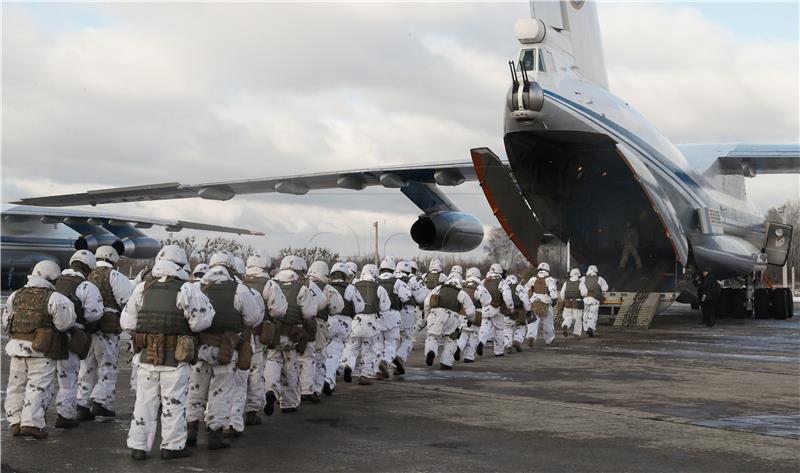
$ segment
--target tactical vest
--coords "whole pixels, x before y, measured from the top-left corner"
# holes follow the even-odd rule
[[[336,289],[342,298],[344,302],[344,307],[339,315],[343,315],[351,318],[355,316],[355,309],[352,300],[348,301],[345,297],[346,290],[349,285],[346,281],[334,281],[329,284]]]
[[[304,284],[303,280],[297,280],[284,282],[280,282],[280,287],[288,303],[288,307],[284,319],[284,324],[295,325],[303,324],[303,316],[302,309],[297,300],[300,292]]]
[[[54,284],[55,290],[68,298],[74,305],[76,317],[76,322],[79,323],[85,327],[87,326],[87,322],[84,316],[84,309],[81,301],[76,294],[77,287],[86,280],[80,276],[72,275],[61,275],[56,280]]]
[[[588,275],[584,277],[584,282],[587,288],[588,293],[587,296],[592,297],[599,300],[602,294],[602,290],[598,283],[599,275]]]
[[[380,301],[377,293],[378,285],[374,280],[360,280],[355,285],[365,302],[365,306],[362,313],[367,314],[374,314],[379,312],[380,308]]]
[[[461,304],[458,300],[458,295],[461,290],[456,287],[445,284],[440,287],[438,297],[438,308],[443,308],[458,313],[461,309]]]
[[[566,284],[564,292],[564,300],[576,300],[582,297],[580,293],[579,287],[580,281],[575,281],[570,280],[565,283]]]
[[[51,294],[55,291],[49,288],[29,287],[24,287],[15,292],[13,300],[13,313],[9,327],[9,331],[12,336],[17,333],[31,333],[40,328],[53,328],[53,324],[52,317],[48,310],[48,305]]]
[[[514,306],[515,309],[519,309],[524,308],[524,305],[517,292],[518,283],[516,284],[510,285],[511,295],[512,293],[512,298]]]
[[[103,300],[104,309],[111,309],[118,312],[121,310],[116,300],[110,281],[110,276],[112,268],[104,266],[99,266],[90,273],[88,280],[94,284],[99,290]]]
[[[379,283],[387,292],[389,296],[391,303],[390,310],[398,310],[402,309],[402,303],[398,295],[395,293],[394,288],[396,281],[396,277],[392,277],[388,278],[378,278]]]
[[[215,312],[211,325],[205,332],[210,333],[221,333],[228,332],[241,333],[244,329],[243,319],[241,313],[235,309],[234,301],[238,284],[236,281],[229,280],[219,283],[203,285],[202,289],[211,302]]]
[[[472,300],[476,308],[480,308],[480,301],[476,298],[475,294],[478,287],[480,286],[480,282],[476,281],[469,280],[464,283],[462,287],[465,292]]]
[[[141,333],[171,335],[188,335],[192,333],[183,311],[176,306],[177,298],[181,288],[185,282],[176,278],[168,278],[164,281],[149,279],[145,284],[142,295],[142,305],[138,312],[137,323],[135,331]]]
[[[548,295],[547,285],[546,278],[537,276],[532,287],[532,293],[542,295]]]
[[[487,277],[483,284],[491,296],[491,305],[495,307],[504,307],[503,297],[499,287],[501,281],[501,277]]]
[[[426,274],[425,279],[425,284],[427,289],[431,290],[436,287],[440,285],[440,271],[431,271]]]
[[[246,286],[254,290],[259,294],[263,294],[264,289],[266,285],[269,280],[267,277],[251,275],[246,275],[243,282]]]

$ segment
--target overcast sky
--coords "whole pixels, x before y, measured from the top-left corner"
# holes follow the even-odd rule
[[[503,156],[501,112],[508,83],[506,61],[516,56],[518,45],[511,31],[516,20],[529,15],[528,3],[356,4],[2,4],[3,101],[2,201],[23,197],[156,182],[197,183],[386,165],[469,159],[469,148],[487,145]],[[799,142],[798,3],[601,3],[598,7],[611,90],[638,108],[674,142]],[[267,232],[267,238],[248,237],[248,242],[272,253],[287,245],[306,246],[311,240],[345,254],[369,251],[372,221],[380,221],[388,252],[411,256],[419,253],[407,233],[419,210],[397,191],[370,189],[361,192],[335,191],[298,197],[277,195],[239,197],[225,203],[195,200],[104,206],[100,210],[249,227]],[[764,209],[799,195],[798,176],[760,177],[748,183],[751,195]],[[488,226],[497,225],[477,184],[450,189],[453,200]]]

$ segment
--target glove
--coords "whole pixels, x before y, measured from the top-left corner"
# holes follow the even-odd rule
[[[466,327],[470,327],[472,326],[472,322],[468,320],[466,324],[468,326]]]
[[[557,301],[555,300],[551,300],[551,305],[552,307],[556,307],[557,303]]]

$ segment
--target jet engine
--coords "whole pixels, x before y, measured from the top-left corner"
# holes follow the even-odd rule
[[[147,237],[131,237],[118,240],[118,245],[114,245],[115,249],[122,255],[129,258],[145,259],[155,257],[161,247],[160,241]]]
[[[483,228],[478,219],[471,215],[453,211],[444,211],[421,215],[411,228],[410,235],[422,250],[453,252],[467,252],[476,248],[481,244],[484,235]]]

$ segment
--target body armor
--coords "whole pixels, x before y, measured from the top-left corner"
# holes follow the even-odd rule
[[[342,298],[344,302],[344,307],[342,311],[339,315],[343,315],[351,318],[355,316],[355,309],[352,300],[347,300],[345,297],[346,290],[350,283],[343,281],[335,281],[330,283],[330,285],[335,288]]]
[[[93,332],[97,330],[97,323],[91,323],[92,327],[90,327],[84,316],[84,309],[81,301],[76,295],[76,290],[79,285],[85,281],[85,279],[79,276],[73,275],[60,275],[54,283],[55,290],[68,298],[74,305],[76,317],[76,322],[84,326],[87,332]]]
[[[136,329],[136,333],[172,335],[190,335],[191,331],[183,311],[176,306],[177,298],[184,281],[174,278],[167,278],[166,281],[151,280],[147,282],[142,294],[143,300],[142,305],[138,313]]]
[[[484,282],[484,286],[491,295],[491,305],[494,307],[502,307],[504,306],[502,293],[499,288],[499,286],[501,279],[500,277],[487,277]]]
[[[476,281],[468,280],[463,285],[463,289],[472,300],[476,308],[480,308],[480,301],[476,298],[475,293],[477,289],[480,285],[480,282]]]
[[[536,278],[532,287],[532,294],[548,295],[548,291],[547,287],[546,278],[542,277],[536,277]]]
[[[427,289],[431,290],[439,285],[440,285],[440,272],[436,271],[431,271],[426,274],[424,282],[427,288]]]
[[[243,282],[246,286],[255,291],[259,294],[263,294],[264,289],[266,285],[270,278],[259,276],[249,275],[244,278]]]
[[[88,280],[94,284],[99,290],[103,300],[104,309],[111,309],[119,312],[121,309],[117,303],[110,281],[110,276],[112,268],[104,266],[99,266],[90,273]]]
[[[566,284],[564,294],[564,300],[576,300],[582,297],[580,293],[579,287],[580,281],[575,281],[570,280],[565,283]]]
[[[381,278],[378,280],[380,285],[386,290],[389,296],[391,302],[390,309],[393,310],[398,310],[402,309],[402,303],[398,295],[395,294],[394,287],[396,282],[396,278],[391,277],[389,278]]]
[[[441,286],[438,295],[438,302],[434,308],[443,308],[451,311],[457,313],[461,312],[461,304],[458,300],[459,288],[445,284]]]
[[[355,285],[364,300],[365,304],[363,312],[365,314],[375,314],[379,312],[380,306],[380,301],[377,293],[378,285],[374,280],[360,280]]]
[[[524,305],[517,292],[517,290],[518,284],[514,284],[510,286],[514,308],[515,309],[520,309],[524,308]]]
[[[203,291],[209,298],[215,311],[211,326],[204,332],[213,333],[223,333],[227,332],[240,333],[244,330],[244,325],[241,313],[235,309],[234,302],[238,283],[230,280],[219,283],[206,285],[203,286]]]
[[[283,322],[289,325],[297,325],[302,324],[303,318],[302,309],[297,300],[301,289],[304,285],[303,281],[298,279],[293,281],[285,282],[280,282],[280,287],[287,301],[288,307]]]
[[[48,310],[48,305],[51,294],[55,291],[49,288],[25,287],[16,291],[13,301],[13,314],[9,326],[9,330],[13,339],[14,334],[21,333],[29,334],[40,328],[53,328],[53,324],[52,317]]]
[[[602,297],[602,290],[598,283],[599,275],[588,275],[584,277],[584,282],[588,292],[587,297],[592,297],[598,300]]]

